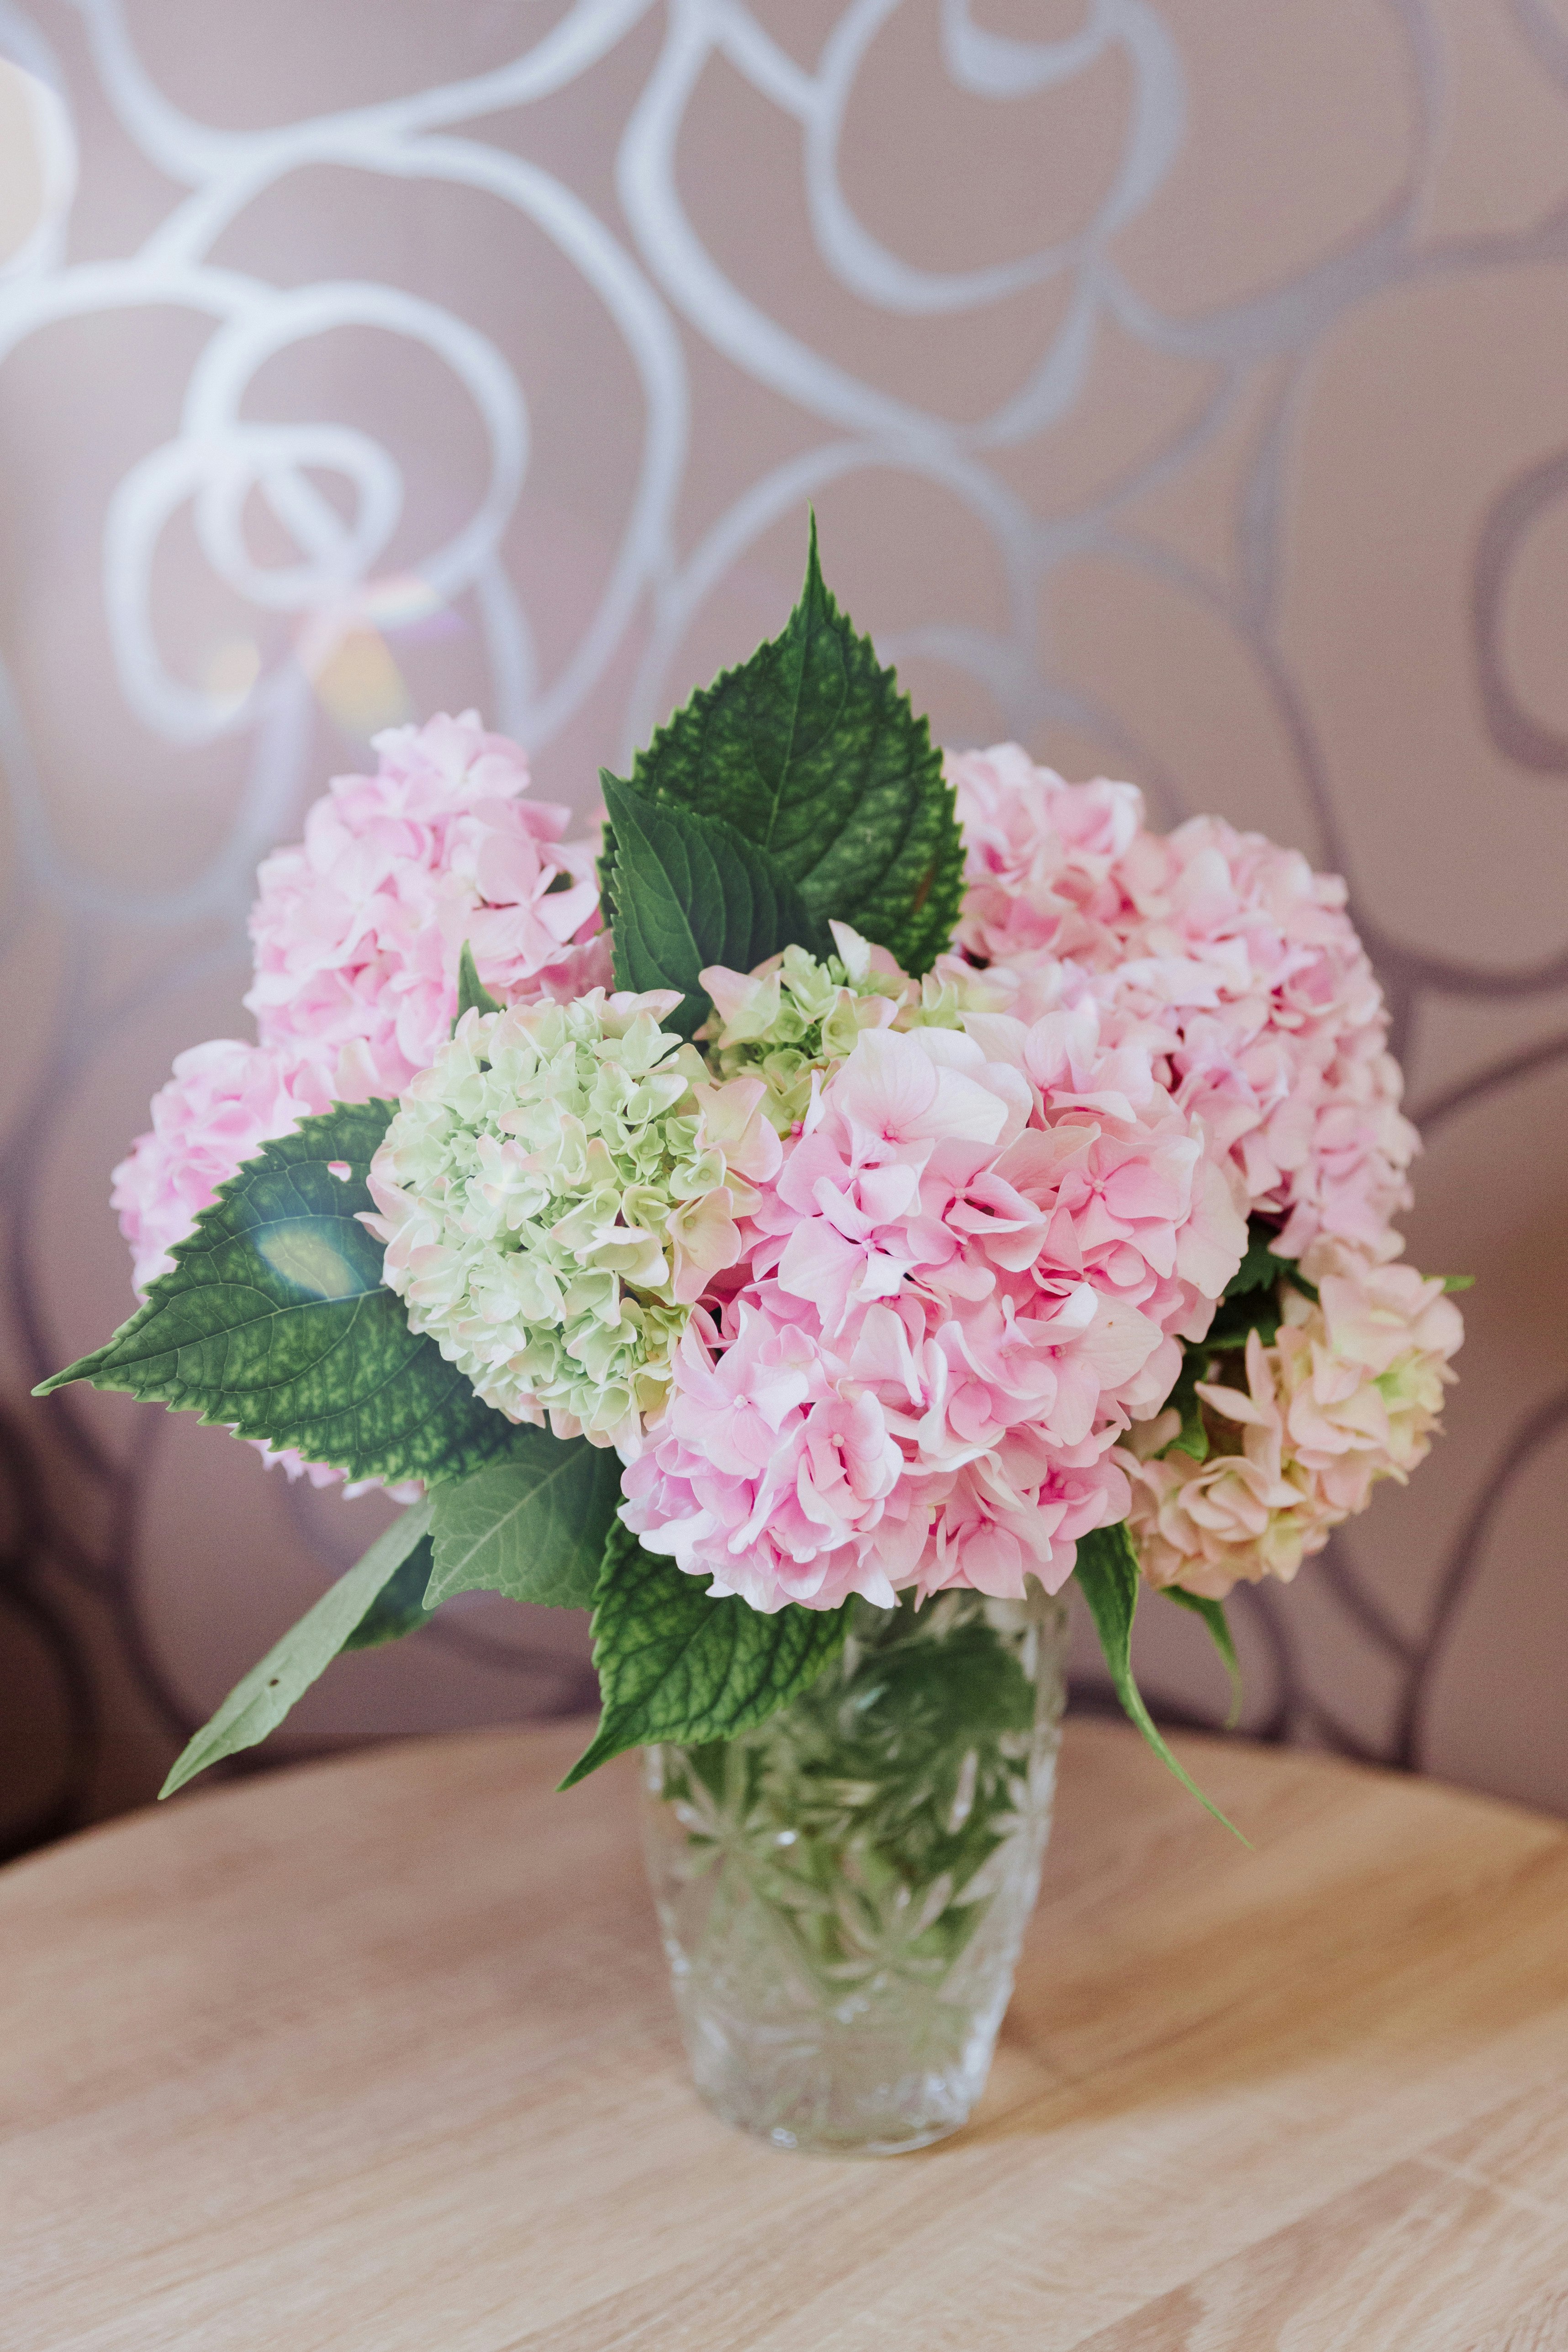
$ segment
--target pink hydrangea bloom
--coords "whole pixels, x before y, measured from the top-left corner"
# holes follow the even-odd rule
[[[113,1202],[132,1251],[138,1289],[168,1267],[170,1248],[256,1146],[332,1102],[398,1095],[445,1045],[456,1010],[456,962],[467,940],[484,983],[506,1002],[567,1001],[609,980],[607,935],[600,929],[592,841],[563,842],[567,810],[525,800],[528,767],[519,746],[481,730],[474,712],[379,735],[377,774],[340,778],[308,814],[304,842],[265,861],[251,923],[258,977],[246,1003],[258,1017],[259,1046],[218,1040],[183,1054],[153,1106],[153,1124],[114,1173]]]
[[[152,1101],[152,1126],[113,1171],[111,1200],[132,1253],[134,1286],[140,1293],[174,1264],[170,1250],[192,1232],[197,1216],[216,1197],[216,1190],[267,1141],[292,1131],[302,1118],[329,1108],[332,1094],[320,1066],[309,1059],[293,1060],[272,1049],[220,1038],[189,1049],[175,1057],[173,1076]]]
[[[1289,1288],[1278,1341],[1267,1349],[1254,1331],[1245,1355],[1246,1387],[1199,1383],[1214,1449],[1202,1465],[1182,1452],[1162,1452],[1177,1432],[1173,1412],[1136,1428],[1119,1457],[1132,1484],[1131,1524],[1149,1580],[1222,1600],[1237,1581],[1292,1578],[1303,1559],[1322,1548],[1331,1528],[1365,1507],[1375,1482],[1391,1477],[1403,1483],[1429,1450],[1453,1357],[1463,1338],[1462,1319],[1440,1280],[1324,1237],[1305,1255],[1304,1272],[1320,1289],[1319,1304]]]
[[[826,1081],[748,1219],[749,1276],[715,1319],[696,1314],[676,1351],[670,1402],[626,1474],[624,1517],[647,1545],[765,1611],[790,1601],[832,1608],[853,1591],[884,1603],[906,1585],[926,1593],[952,1584],[1016,1597],[1029,1570],[1055,1591],[1072,1570],[1079,1534],[1125,1516],[1129,1488],[1110,1452],[1131,1414],[1164,1396],[1179,1362],[1176,1334],[1201,1335],[1245,1245],[1245,1223],[1226,1179],[1152,1075],[1146,1051],[1103,1043],[1093,1006],[1026,1024],[1002,1015],[967,1015],[963,1030],[867,1031]]]
[[[1252,1210],[1279,1222],[1279,1251],[1298,1256],[1321,1232],[1374,1248],[1409,1194],[1405,1174],[1418,1140],[1399,1109],[1401,1076],[1386,1047],[1387,1020],[1380,991],[1344,908],[1344,883],[1312,872],[1303,857],[1211,817],[1194,818],[1166,837],[1148,832],[1136,789],[1101,780],[1076,786],[1035,765],[1016,744],[948,759],[967,845],[968,886],[958,940],[1015,992],[1015,1010],[1028,1015],[1086,988],[1152,1052],[1157,1075],[1242,1174]]]
[[[258,1045],[218,1040],[184,1053],[153,1105],[153,1126],[114,1172],[112,1201],[132,1251],[138,1292],[173,1265],[169,1254],[225,1181],[258,1147],[332,1102],[398,1095],[445,1044],[456,1009],[456,961],[467,940],[484,984],[507,1002],[566,1001],[610,980],[608,938],[600,926],[592,840],[564,841],[566,808],[524,799],[530,777],[522,751],[468,713],[379,735],[375,775],[340,778],[307,814],[304,842],[265,861],[251,923],[258,976],[246,1002],[258,1019]],[[342,1473],[262,1447],[263,1456],[318,1486],[339,1482]]]
[[[324,1062],[339,1100],[398,1095],[438,1054],[454,1017],[456,962],[465,940],[471,946],[481,982],[505,1003],[569,999],[609,980],[606,940],[601,929],[592,842],[562,839],[570,816],[564,806],[527,800],[527,760],[515,743],[483,730],[473,711],[378,735],[376,774],[339,778],[308,814],[303,842],[264,861],[251,925],[257,980],[247,999],[263,1045]]]

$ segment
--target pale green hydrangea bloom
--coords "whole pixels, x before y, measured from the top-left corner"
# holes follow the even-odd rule
[[[742,1254],[736,1219],[755,1203],[752,1184],[777,1170],[781,1146],[763,1116],[760,1082],[715,1087],[699,1053],[658,1024],[680,1000],[669,992],[609,995],[599,989],[576,1001],[465,1015],[437,1061],[412,1083],[373,1162],[369,1182],[380,1215],[368,1223],[387,1244],[384,1279],[405,1299],[412,1329],[431,1335],[487,1402],[511,1416],[636,1451],[644,1416],[658,1412],[668,1392],[671,1352],[708,1281]]]
[[[889,955],[839,922],[830,923],[837,952],[823,961],[793,945],[747,975],[710,966],[700,976],[716,1010],[701,1033],[710,1065],[721,1078],[757,1076],[766,1087],[765,1112],[781,1136],[793,1133],[809,1110],[815,1076],[825,1085],[868,1028],[960,1027],[965,1012],[1001,1009],[1006,999],[987,989],[981,973],[947,956],[919,982],[901,971]]]

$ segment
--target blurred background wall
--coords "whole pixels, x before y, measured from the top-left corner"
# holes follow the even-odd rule
[[[588,810],[595,780],[696,683],[781,625],[816,501],[829,578],[952,745],[1015,737],[1068,773],[1133,777],[1163,823],[1211,807],[1342,870],[1390,997],[1426,1149],[1409,1244],[1421,1266],[1478,1276],[1448,1436],[1409,1491],[1390,1489],[1294,1587],[1238,1603],[1251,1728],[1397,1761],[1568,1811],[1568,1601],[1561,1500],[1568,1457],[1568,0],[0,0],[0,762],[8,793],[0,967],[5,1386],[0,1467],[0,1832],[12,1843],[148,1797],[187,1729],[376,1531],[386,1507],[292,1487],[219,1432],[85,1391],[29,1403],[31,1381],[101,1339],[132,1304],[107,1180],[181,1046],[248,1029],[244,921],[255,863],[384,723],[471,703],[531,749],[539,790]],[[337,1664],[261,1761],[362,1738],[580,1706],[593,1696],[581,1624],[479,1599],[406,1645]],[[1224,1707],[1192,1621],[1152,1604],[1142,1634],[1145,1685],[1178,1720]]]

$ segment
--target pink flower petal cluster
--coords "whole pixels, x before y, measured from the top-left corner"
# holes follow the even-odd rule
[[[563,805],[529,801],[527,760],[515,743],[483,730],[474,712],[384,732],[376,738],[377,773],[340,778],[308,814],[303,842],[264,861],[250,924],[257,979],[245,1003],[256,1016],[260,1043],[328,1064],[338,1100],[399,1095],[445,1045],[454,1012],[456,962],[467,940],[484,984],[503,1002],[565,1001],[609,980],[590,840],[563,841],[569,813]]]
[[[1402,1077],[1386,1046],[1387,1021],[1381,993],[1346,910],[1343,881],[1314,874],[1303,857],[1212,817],[1194,818],[1166,837],[1148,831],[1136,789],[1103,780],[1070,786],[1013,744],[948,759],[966,840],[968,884],[958,941],[1016,988],[1015,1008],[1025,1014],[1070,994],[1079,976],[1130,1034],[1147,1043],[1162,1081],[1240,1171],[1253,1211],[1279,1222],[1279,1251],[1295,1257],[1321,1232],[1374,1247],[1409,1195],[1405,1173],[1418,1138],[1398,1109]]]
[[[1332,1528],[1365,1507],[1377,1480],[1405,1480],[1428,1451],[1464,1324],[1441,1281],[1329,1238],[1309,1250],[1303,1266],[1320,1292],[1317,1305],[1289,1288],[1277,1342],[1266,1348],[1256,1330],[1247,1342],[1245,1388],[1205,1381],[1197,1387],[1215,1449],[1201,1465],[1181,1451],[1160,1452],[1175,1433],[1177,1416],[1170,1412],[1136,1429],[1118,1457],[1131,1483],[1131,1525],[1150,1581],[1222,1600],[1237,1581],[1292,1578],[1303,1559],[1321,1549]]]
[[[750,1261],[718,1318],[695,1314],[675,1355],[671,1400],[626,1474],[623,1516],[647,1546],[764,1611],[793,1601],[832,1608],[853,1591],[884,1603],[906,1585],[926,1593],[954,1585],[1016,1597],[1029,1570],[1056,1591],[1072,1570],[1079,1535],[1126,1515],[1128,1485],[1110,1451],[1132,1415],[1163,1398],[1179,1364],[1178,1335],[1201,1336],[1245,1246],[1245,1222],[1227,1181],[1137,1046],[1107,1045],[1089,1004],[1026,1024],[1005,1015],[967,1015],[963,1028],[865,1032],[816,1097],[746,1223]]]

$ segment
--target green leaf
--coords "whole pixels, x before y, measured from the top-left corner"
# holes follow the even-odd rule
[[[394,1106],[377,1102],[336,1107],[272,1142],[222,1187],[189,1237],[174,1246],[174,1268],[152,1284],[145,1305],[102,1348],[41,1384],[41,1394],[79,1379],[184,1411],[361,1477],[437,1480],[476,1468],[509,1444],[513,1425],[479,1399],[466,1376],[443,1360],[435,1340],[412,1335],[401,1299],[381,1282],[384,1249],[358,1220],[374,1206],[363,1180]]]
[[[1135,1550],[1124,1522],[1111,1528],[1095,1529],[1078,1539],[1076,1575],[1094,1622],[1115,1692],[1126,1714],[1158,1757],[1216,1821],[1240,1837],[1228,1819],[1205,1797],[1175,1758],[1150,1716],[1132,1675],[1130,1652],[1132,1623],[1142,1580]]]
[[[609,1532],[620,1497],[621,1463],[613,1450],[593,1446],[584,1438],[563,1441],[539,1428],[517,1428],[505,1458],[437,1490],[433,1528],[435,1570],[427,1598],[431,1606],[461,1591],[494,1590],[513,1600],[564,1607],[591,1607]]]
[[[1240,1265],[1224,1290],[1222,1298],[1228,1300],[1263,1287],[1277,1281],[1282,1262],[1275,1255],[1270,1244],[1278,1229],[1255,1216],[1249,1220],[1247,1247]]]
[[[427,1589],[434,1564],[433,1548],[428,1534],[418,1542],[374,1601],[366,1614],[342,1646],[347,1652],[380,1646],[420,1630],[435,1614],[434,1609],[426,1605]]]
[[[502,1010],[500,1002],[487,990],[479,979],[470,946],[466,940],[459,954],[458,975],[458,1012],[452,1025],[455,1032],[458,1021],[471,1008],[486,1014]]]
[[[814,518],[803,593],[783,635],[692,698],[636,759],[633,782],[650,795],[723,821],[771,853],[820,921],[838,917],[889,950],[904,969],[919,975],[947,947],[957,918],[963,880],[963,849],[952,797],[925,719],[916,719],[891,670],[881,668],[869,639],[860,636],[823,584]]]
[[[1250,1333],[1256,1329],[1264,1347],[1271,1346],[1278,1335],[1280,1316],[1277,1292],[1271,1290],[1222,1300],[1203,1340],[1191,1343],[1194,1354],[1199,1360],[1215,1352],[1244,1349]]]
[[[807,1687],[837,1654],[846,1637],[848,1604],[834,1612],[814,1612],[792,1603],[769,1615],[734,1596],[709,1599],[707,1581],[685,1575],[671,1560],[647,1554],[617,1519],[606,1545],[594,1615],[594,1659],[600,1676],[603,1712],[596,1737],[560,1785],[567,1789],[617,1754],[635,1746],[666,1741],[683,1745],[728,1739],[758,1725]]]
[[[638,991],[679,987],[685,1000],[665,1024],[689,1036],[711,1010],[699,976],[703,967],[721,963],[743,973],[792,943],[823,956],[831,952],[831,940],[773,857],[729,826],[672,802],[658,802],[602,770],[601,780],[609,823],[604,863],[617,987]]]
[[[1183,1451],[1199,1464],[1206,1460],[1209,1451],[1209,1440],[1196,1392],[1196,1384],[1205,1375],[1207,1349],[1201,1344],[1184,1348],[1181,1371],[1162,1410],[1175,1409],[1181,1417],[1181,1428],[1163,1451]]]
[[[1223,1604],[1215,1600],[1192,1593],[1179,1587],[1163,1587],[1164,1598],[1202,1617],[1227,1673],[1231,1686],[1231,1705],[1226,1716],[1226,1728],[1235,1728],[1240,1720],[1243,1699],[1243,1686],[1239,1663]]]
[[[1208,1339],[1208,1345],[1245,1344],[1247,1330],[1252,1327],[1246,1309],[1228,1304],[1266,1287],[1275,1291],[1283,1277],[1315,1304],[1318,1299],[1318,1288],[1301,1275],[1297,1260],[1278,1255],[1273,1246],[1279,1229],[1275,1222],[1255,1215],[1248,1220],[1248,1244],[1242,1263],[1222,1294],[1222,1305],[1215,1322],[1225,1333],[1241,1333],[1239,1344],[1234,1338]],[[1263,1334],[1266,1345],[1271,1342],[1278,1327],[1278,1315],[1266,1308],[1262,1318],[1272,1317],[1269,1328]]]
[[[1446,1293],[1455,1293],[1467,1291],[1475,1286],[1476,1277],[1472,1276],[1448,1276],[1444,1278],[1443,1287]]]
[[[335,1583],[237,1685],[208,1723],[194,1736],[170,1772],[159,1794],[165,1798],[213,1764],[261,1741],[287,1715],[293,1706],[362,1626],[398,1572],[423,1549],[433,1509],[428,1498],[408,1510],[374,1543],[360,1561]]]

